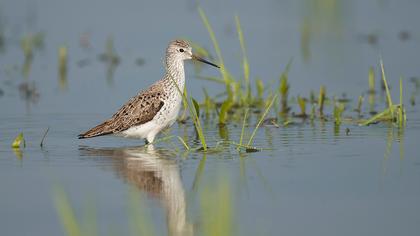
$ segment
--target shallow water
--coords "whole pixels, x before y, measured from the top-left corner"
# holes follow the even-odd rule
[[[192,1],[169,3],[169,7],[162,8],[162,2],[156,1],[150,5],[142,3],[105,1],[84,1],[60,2],[46,1],[5,1],[0,4],[0,17],[5,38],[5,49],[0,54],[1,75],[0,118],[0,228],[3,235],[65,235],[54,201],[55,186],[64,189],[79,222],[91,224],[85,217],[87,209],[94,205],[99,234],[133,234],[132,225],[146,225],[130,214],[133,209],[148,219],[150,228],[158,235],[182,235],[221,232],[240,235],[416,235],[420,230],[420,161],[416,150],[420,128],[420,114],[417,107],[409,104],[410,97],[416,90],[409,78],[419,76],[417,55],[420,41],[420,32],[417,28],[419,3],[384,1],[338,1],[332,11],[321,11],[307,1],[260,2],[246,1],[240,4],[221,1],[203,2],[203,7],[219,38],[227,66],[234,75],[241,75],[239,44],[237,40],[233,16],[236,12],[241,17],[251,68],[251,78],[260,77],[267,84],[278,77],[291,57],[293,62],[289,76],[290,96],[308,95],[311,90],[318,91],[320,85],[326,85],[328,96],[345,94],[352,99],[343,115],[356,117],[355,108],[359,94],[366,93],[368,68],[373,65],[378,73],[378,57],[382,55],[394,100],[398,97],[398,77],[403,76],[404,96],[407,112],[407,126],[401,130],[385,123],[363,127],[347,122],[336,128],[332,122],[306,121],[285,127],[266,126],[259,129],[254,144],[264,151],[239,154],[232,146],[220,151],[186,153],[176,138],[156,144],[153,149],[142,147],[143,141],[107,137],[85,140],[76,139],[77,134],[109,116],[129,98],[161,76],[163,51],[168,41],[176,37],[185,37],[201,44],[213,52],[211,42]],[[35,51],[28,78],[21,74],[24,59],[18,40],[26,33],[33,33],[45,31],[44,49]],[[203,99],[201,87],[206,87],[214,97],[223,86],[195,79],[194,67],[190,63],[187,67],[187,88],[197,100]],[[122,61],[108,78],[106,64],[98,60],[98,55],[105,51],[106,38],[113,34],[115,51]],[[69,53],[67,83],[60,82],[57,70],[58,48],[67,44]],[[194,129],[191,122],[174,125],[168,134],[186,137],[190,145],[194,145]],[[26,80],[34,82],[40,97],[34,100],[21,98],[18,86]],[[207,123],[203,120],[210,146],[214,147],[222,138],[218,127],[212,122]],[[20,131],[24,133],[27,147],[18,151],[10,148],[11,142]],[[229,140],[239,141],[241,123],[232,122],[227,127]],[[311,21],[312,29],[308,46],[302,45],[302,26]],[[80,46],[80,35],[86,35],[91,46],[85,49]],[[219,72],[205,67],[200,75],[217,76]],[[384,98],[378,95],[376,110],[383,109]],[[39,144],[47,126],[50,130],[41,149]],[[146,63],[140,67],[135,63],[139,57]],[[367,118],[368,105],[366,97],[363,107]],[[324,10],[323,0],[314,1]],[[408,32],[409,37],[402,39],[401,32]],[[254,119],[248,128],[251,132],[255,124]],[[292,103],[292,110],[298,112],[298,106]]]

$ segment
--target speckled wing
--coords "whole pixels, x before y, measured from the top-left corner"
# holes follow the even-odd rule
[[[131,127],[143,124],[149,121],[151,121],[164,105],[164,101],[167,95],[161,86],[151,86],[148,90],[141,92],[136,96],[132,98],[125,104],[108,120],[84,133],[79,135],[79,138],[89,138],[108,134],[121,132]]]

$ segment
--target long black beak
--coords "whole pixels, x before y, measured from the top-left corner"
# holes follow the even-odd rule
[[[219,68],[221,67],[204,59],[193,54],[192,57],[193,60],[195,60],[211,65],[217,68]]]

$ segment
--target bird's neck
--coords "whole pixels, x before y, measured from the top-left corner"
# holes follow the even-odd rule
[[[177,85],[179,89],[183,92],[185,83],[185,79],[184,62],[181,60],[174,60],[172,61],[167,61],[166,64],[166,69],[165,80],[167,80],[169,86],[174,87],[175,87],[176,90]]]

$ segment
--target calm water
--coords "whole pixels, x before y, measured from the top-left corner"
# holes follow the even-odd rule
[[[420,114],[418,106],[410,106],[410,99],[419,100],[416,89],[410,78],[420,76],[419,65],[420,32],[418,28],[420,3],[413,1],[279,1],[203,2],[201,6],[206,12],[220,42],[227,66],[234,75],[241,75],[241,55],[235,29],[234,13],[240,16],[248,51],[252,79],[260,78],[266,83],[277,79],[289,60],[294,58],[289,76],[291,96],[307,96],[311,90],[318,91],[320,85],[326,85],[329,96],[346,94],[351,100],[344,116],[357,116],[352,111],[360,94],[366,93],[368,68],[373,65],[378,73],[379,56],[383,57],[394,100],[398,98],[398,78],[403,75],[404,99],[407,110],[407,127],[401,130],[384,123],[363,128],[347,122],[337,129],[332,122],[308,121],[285,127],[262,127],[257,133],[255,145],[266,149],[260,152],[239,155],[234,148],[204,154],[199,152],[185,153],[181,144],[175,139],[160,143],[152,149],[141,147],[143,141],[106,137],[88,140],[76,140],[77,134],[109,116],[139,90],[159,79],[163,72],[162,59],[167,42],[176,37],[189,38],[214,52],[211,42],[198,14],[195,1],[145,3],[130,1],[9,1],[0,2],[0,32],[4,40],[0,55],[0,221],[1,235],[65,235],[54,202],[54,186],[59,186],[66,192],[78,220],[85,223],[86,210],[94,205],[99,235],[126,235],[132,233],[133,218],[129,210],[134,208],[146,216],[156,234],[201,234],[218,219],[227,227],[230,235],[417,235],[420,231],[420,161],[417,150],[420,127]],[[23,35],[45,32],[44,46],[35,50],[27,79],[22,73],[25,59],[19,44]],[[187,87],[193,97],[203,100],[202,88],[206,87],[214,97],[223,87],[215,83],[196,79],[193,65],[187,64]],[[120,56],[120,62],[112,73],[97,57],[106,50],[106,42],[109,37],[113,38],[115,52]],[[58,48],[64,45],[68,47],[69,60],[66,82],[59,79],[57,68]],[[169,134],[188,138],[190,146],[194,144],[194,130],[191,123],[174,125]],[[204,124],[211,147],[221,138],[217,125],[211,122]],[[33,82],[39,95],[25,100],[20,91],[25,80]],[[24,132],[27,147],[17,153],[9,147],[18,132]],[[240,140],[240,122],[227,125],[230,140]],[[205,76],[218,76],[218,71],[206,67],[199,74]],[[38,146],[46,127],[51,127],[42,149]],[[377,109],[383,109],[383,98],[378,94]],[[368,117],[367,96],[363,108]],[[292,110],[298,112],[298,106],[292,103]],[[335,2],[332,7],[325,2]],[[250,132],[256,122],[251,122]]]

